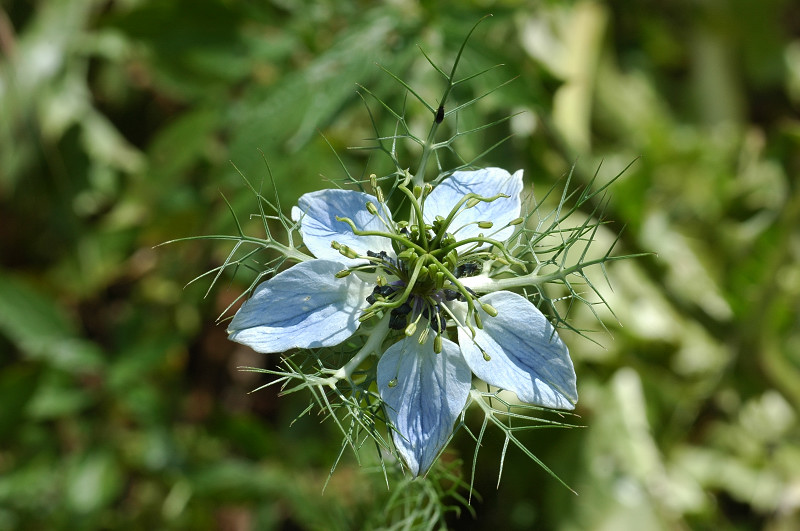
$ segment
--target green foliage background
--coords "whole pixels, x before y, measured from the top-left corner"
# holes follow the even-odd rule
[[[247,394],[265,380],[236,366],[274,366],[277,360],[229,343],[215,318],[249,282],[239,277],[220,284],[204,299],[207,283],[183,284],[222,262],[229,248],[202,243],[152,248],[172,238],[234,230],[220,191],[245,215],[256,207],[229,160],[256,182],[266,175],[261,149],[272,167],[285,209],[302,194],[344,175],[328,140],[355,176],[380,171],[384,162],[347,148],[373,135],[356,83],[398,106],[404,94],[374,63],[379,62],[435,102],[443,84],[415,46],[447,66],[474,22],[491,12],[466,48],[463,75],[499,63],[506,64],[453,97],[461,102],[519,75],[463,115],[464,124],[485,124],[517,111],[525,112],[459,145],[468,159],[513,132],[513,137],[483,159],[482,164],[525,169],[526,185],[542,193],[575,165],[576,179],[586,183],[598,168],[601,182],[639,158],[613,187],[607,208],[609,242],[625,226],[619,252],[654,251],[656,256],[611,264],[606,333],[585,307],[572,313],[575,326],[598,329],[594,343],[567,335],[579,378],[581,429],[532,432],[527,444],[580,495],[576,497],[520,454],[509,451],[500,488],[495,489],[502,441],[488,437],[477,466],[475,516],[448,517],[452,527],[475,529],[795,529],[800,527],[800,195],[800,5],[789,0],[637,1],[320,2],[220,0],[3,0],[0,13],[0,529],[357,529],[383,526],[388,495],[379,474],[358,468],[348,455],[323,495],[319,494],[340,445],[334,428],[311,415],[290,426],[305,404],[270,390]],[[445,458],[471,460],[470,440],[462,432]],[[411,106],[412,126],[426,129],[432,117]],[[392,131],[391,116],[375,112],[385,131]]]

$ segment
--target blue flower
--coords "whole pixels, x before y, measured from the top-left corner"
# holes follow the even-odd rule
[[[345,190],[323,190],[303,195],[291,215],[299,222],[304,244],[316,258],[297,264],[258,286],[229,325],[230,338],[261,352],[281,352],[293,348],[316,348],[336,345],[353,335],[363,322],[369,338],[359,355],[378,355],[377,384],[397,450],[414,476],[426,473],[452,435],[454,425],[468,401],[473,375],[494,386],[514,392],[522,402],[558,409],[573,409],[577,399],[576,378],[568,350],[546,318],[527,298],[509,291],[496,291],[480,296],[469,287],[491,292],[491,283],[478,281],[492,267],[493,251],[512,236],[521,211],[522,171],[511,174],[502,169],[490,168],[476,171],[457,171],[432,189],[410,191],[401,186],[397,189],[406,195],[412,212],[409,222],[395,222],[386,204],[369,194]]]

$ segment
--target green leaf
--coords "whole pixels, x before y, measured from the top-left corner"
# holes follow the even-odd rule
[[[94,403],[91,394],[86,390],[78,386],[69,378],[62,373],[58,373],[51,371],[42,380],[36,389],[36,393],[28,404],[25,412],[34,419],[39,420],[53,419],[70,416],[84,409]]]
[[[0,440],[6,442],[16,439],[18,435],[16,428],[21,424],[25,409],[25,405],[31,398],[37,388],[39,377],[39,372],[29,364],[18,364],[11,367],[4,367],[0,375],[0,402],[4,405],[0,410]]]
[[[80,337],[77,327],[64,310],[51,299],[22,280],[0,273],[0,332],[4,335],[29,359],[41,360],[55,367],[71,372],[88,372],[98,369],[103,365],[102,352],[97,345]]]
[[[67,502],[71,509],[78,513],[88,513],[96,511],[108,505],[120,492],[123,478],[119,463],[110,451],[91,450],[85,457],[73,463],[68,469],[67,482],[65,495]]]

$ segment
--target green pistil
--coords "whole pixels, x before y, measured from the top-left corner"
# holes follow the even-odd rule
[[[458,292],[467,304],[467,312],[464,324],[475,337],[476,331],[471,322],[480,330],[484,327],[472,292],[466,289],[454,273],[460,262],[478,257],[494,258],[493,253],[486,251],[467,252],[460,257],[457,248],[466,244],[490,245],[500,250],[506,261],[518,263],[506,250],[503,243],[483,235],[458,241],[447,230],[464,205],[469,209],[482,202],[491,202],[508,196],[502,193],[489,197],[467,194],[455,205],[446,218],[437,217],[431,228],[424,222],[422,205],[430,187],[423,189],[417,185],[413,191],[400,184],[399,189],[410,201],[413,211],[411,226],[405,223],[391,224],[380,216],[378,207],[369,201],[365,207],[371,214],[380,218],[388,231],[359,230],[351,218],[336,216],[336,220],[347,224],[356,236],[376,236],[386,238],[393,242],[397,251],[397,263],[384,261],[380,256],[361,256],[349,247],[332,242],[332,246],[345,256],[367,260],[369,264],[360,264],[338,272],[337,277],[342,278],[355,271],[369,271],[374,267],[379,267],[388,273],[401,279],[405,284],[402,292],[396,291],[386,298],[376,296],[375,300],[360,317],[360,321],[368,320],[384,310],[393,310],[407,303],[412,293],[424,299],[428,305],[431,319],[440,319],[436,311],[438,304],[430,295],[444,289],[447,283]],[[415,334],[422,312],[404,328],[404,333],[408,336]],[[492,317],[497,316],[497,310],[489,305],[478,301],[483,311]],[[435,337],[435,352],[441,352],[441,329]],[[493,224],[489,221],[476,222],[480,228],[489,229]],[[433,241],[429,241],[427,232],[432,229],[435,236]],[[420,336],[420,340],[428,338],[427,327]],[[379,276],[378,285],[386,284],[385,277]],[[398,230],[407,227],[411,230]]]
[[[457,277],[432,255],[428,255],[431,263],[437,266],[438,270],[442,272],[456,289],[466,300],[468,307],[469,314],[473,315],[478,328],[482,328],[479,315],[476,310],[472,296],[460,282]],[[464,323],[470,328],[474,336],[474,331],[468,323]]]
[[[457,267],[459,260],[458,252],[455,248],[445,255],[444,260],[445,264],[449,270],[453,270]]]
[[[402,185],[397,188],[409,198],[417,219],[417,224],[421,241],[426,252],[429,248],[427,238],[426,230],[422,213],[422,209],[416,195]],[[420,189],[419,195],[422,196],[422,189]]]
[[[435,291],[439,291],[443,289],[446,277],[444,273],[437,268],[433,279],[435,284]],[[435,266],[432,263],[431,267]]]
[[[413,248],[421,254],[426,254],[427,250],[415,243],[411,240],[403,235],[379,231],[366,231],[357,229],[353,221],[349,218],[336,216],[335,219],[338,221],[347,223],[350,227],[353,233],[358,236],[377,236],[384,237],[397,242],[402,246],[408,248]]]
[[[501,242],[497,240],[480,236],[478,236],[458,241],[448,246],[437,249],[434,253],[436,256],[440,256],[458,248],[463,245],[471,243],[482,244],[489,244],[499,249],[505,259],[510,263],[514,263],[518,265],[524,265],[524,263],[510,255],[505,248],[505,245]]]
[[[387,302],[377,301],[370,307],[369,311],[373,311],[381,308],[392,309],[401,306],[408,298],[416,282],[422,268],[426,261],[425,257],[430,255],[422,255],[416,262],[411,276],[406,284],[404,291],[391,302]]]
[[[433,242],[433,248],[438,248],[446,232],[446,230],[450,225],[465,203],[468,203],[468,208],[480,202],[485,202],[490,203],[500,198],[508,198],[509,196],[501,193],[490,197],[484,197],[473,193],[469,193],[462,197],[449,213],[447,218],[441,223],[441,228]]]
[[[374,268],[379,267],[395,276],[400,276],[400,272],[396,266],[390,262],[385,261],[379,256],[360,255],[348,247],[344,246],[333,240],[331,247],[338,250],[342,254],[350,258],[357,259],[362,259],[370,262],[366,264],[359,264],[352,266],[340,271],[335,274],[335,278],[343,278],[349,275],[353,272],[361,272],[370,273],[374,272]],[[378,274],[377,281],[379,285],[383,285],[387,283],[386,277]]]

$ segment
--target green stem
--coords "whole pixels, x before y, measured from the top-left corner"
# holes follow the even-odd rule
[[[282,253],[287,257],[295,260],[301,262],[314,259],[313,257],[299,251],[295,249],[279,243],[277,242],[272,242],[267,246],[278,251]]]
[[[425,170],[429,156],[435,149],[434,139],[441,122],[436,120],[437,108],[434,112],[434,119],[431,128],[423,146],[423,151],[420,158],[420,162],[416,173],[413,178],[413,185],[418,186],[423,186]],[[434,65],[434,67],[446,78],[448,83],[440,101],[440,106],[444,108],[450,93],[454,87],[459,83],[454,80],[456,71],[467,43],[477,27],[483,20],[492,15],[487,15],[480,19],[471,29],[462,43],[454,61],[452,68],[449,75]]]
[[[425,181],[424,177],[426,165],[431,153],[434,151],[434,142],[435,136],[440,124],[435,119],[423,145],[423,149],[417,171],[414,176],[412,182],[413,186],[423,186]],[[442,106],[444,102],[452,87],[452,85],[448,85],[442,100]]]

